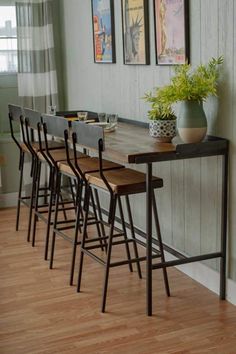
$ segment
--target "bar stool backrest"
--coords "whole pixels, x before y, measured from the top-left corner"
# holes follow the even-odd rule
[[[14,133],[14,126],[19,125],[21,130],[21,122],[20,120],[23,115],[22,107],[17,105],[9,104],[8,107],[8,111],[10,126],[11,136],[14,141],[20,150],[21,150],[21,147],[19,142]],[[12,123],[15,122],[15,124]]]
[[[98,151],[101,149],[103,152],[104,148],[104,133],[103,128],[98,126],[87,124],[83,122],[76,121],[71,123],[72,130],[72,134],[75,133],[76,135],[76,143],[86,148],[91,149]],[[99,144],[101,145],[99,148]]]
[[[23,111],[21,106],[10,104],[8,104],[9,116],[11,119],[19,123],[20,125],[20,118],[23,114]]]
[[[29,126],[31,128],[37,131],[38,123],[41,123],[41,113],[37,111],[27,108],[23,108],[24,115],[27,120],[28,120]]]
[[[104,131],[102,127],[88,124],[83,122],[72,122],[71,126],[72,128],[72,136],[73,146],[74,152],[76,148],[76,144],[80,145],[87,149],[91,149],[97,151],[99,154],[99,171],[100,175],[107,187],[112,197],[112,191],[110,186],[108,182],[103,173],[103,164],[102,153],[105,149],[104,138]],[[78,161],[75,157],[76,166],[80,170]],[[65,142],[68,136],[65,131]],[[84,175],[84,182],[86,179]]]
[[[44,125],[46,129],[46,133],[55,137],[62,138],[64,139],[64,132],[69,126],[69,122],[64,118],[59,116],[55,116],[43,114],[42,116],[42,120]]]
[[[25,118],[25,125],[27,132],[27,138],[28,144],[32,144],[33,142],[37,140],[38,136],[38,124],[41,123],[41,116],[40,112],[27,108],[23,108],[23,110]]]

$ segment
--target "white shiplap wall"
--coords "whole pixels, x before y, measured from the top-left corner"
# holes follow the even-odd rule
[[[94,111],[117,112],[119,116],[142,121],[146,121],[146,114],[149,106],[140,99],[146,90],[168,83],[172,72],[171,66],[155,66],[153,10],[153,0],[149,1],[151,65],[147,66],[129,66],[123,65],[123,50],[121,26],[121,0],[114,0],[117,64],[93,64],[93,46],[91,16],[91,0],[61,0],[61,20],[63,37],[64,59],[64,77],[67,108],[74,109],[81,107]],[[221,158],[214,157],[210,158],[154,164],[154,172],[164,179],[165,187],[157,193],[160,218],[165,241],[190,254],[196,254],[201,251],[205,252],[214,251],[220,242],[220,211],[219,204],[221,196]],[[207,61],[213,56],[224,55],[225,61],[219,99],[211,98],[206,102],[205,107],[208,118],[209,132],[231,139],[230,170],[229,231],[229,277],[236,281],[236,222],[234,216],[236,212],[236,188],[234,184],[236,177],[235,149],[236,137],[235,115],[236,111],[235,94],[236,70],[235,65],[236,57],[236,35],[235,31],[236,5],[234,0],[190,0],[190,59],[193,66]],[[136,196],[133,205],[135,222],[137,226],[144,228],[145,220],[142,206],[143,196]],[[205,263],[216,269],[217,265],[216,259]]]

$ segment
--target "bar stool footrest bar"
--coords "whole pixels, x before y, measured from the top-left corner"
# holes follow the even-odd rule
[[[179,259],[170,261],[167,261],[163,263],[154,264],[152,265],[152,269],[158,269],[162,268],[167,267],[184,264],[201,261],[203,260],[216,258],[223,257],[223,254],[220,252],[216,252],[218,253],[214,253],[196,256],[191,257],[187,257],[183,259]]]
[[[137,263],[135,262],[139,261],[137,262],[146,261],[146,256],[141,257],[133,258],[129,260],[120,261],[111,263],[110,266],[110,267],[114,267],[118,266],[125,265],[132,263]],[[161,256],[159,255],[155,255],[151,258],[158,258]]]
[[[86,249],[82,248],[81,249],[82,253],[83,252],[95,260],[99,263],[103,265],[104,267],[106,264],[106,262],[97,256],[93,254],[93,253]]]

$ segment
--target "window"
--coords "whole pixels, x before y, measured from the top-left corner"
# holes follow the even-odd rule
[[[0,73],[12,73],[17,72],[17,41],[16,20],[16,15],[15,6],[0,6]]]

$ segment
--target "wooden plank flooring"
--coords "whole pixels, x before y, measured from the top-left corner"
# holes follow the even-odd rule
[[[0,215],[0,354],[7,354],[106,354],[121,354],[192,353],[217,353],[221,354],[236,353],[236,307],[226,302],[219,301],[217,296],[175,269],[168,270],[172,296],[167,298],[164,291],[161,272],[154,271],[154,316],[150,318],[145,315],[145,279],[139,281],[136,270],[132,275],[125,266],[113,269],[110,274],[107,310],[105,314],[100,314],[101,296],[103,277],[103,267],[86,257],[84,276],[82,283],[82,293],[77,294],[75,287],[68,286],[71,251],[71,245],[63,240],[58,239],[55,257],[55,269],[48,270],[48,262],[43,260],[43,253],[45,226],[39,223],[36,247],[32,248],[26,241],[27,211],[23,209],[19,232],[14,231],[15,223],[15,209],[1,209]],[[123,250],[119,249],[114,257],[122,258]]]

